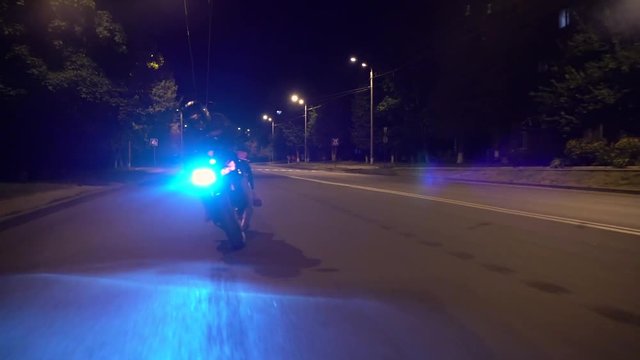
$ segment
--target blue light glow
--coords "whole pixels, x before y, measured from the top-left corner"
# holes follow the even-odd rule
[[[276,291],[272,285],[248,281],[243,266],[224,266],[211,259],[203,262],[132,262],[135,266],[131,271],[63,274],[47,273],[0,276],[0,287],[4,292],[0,300],[0,359],[300,359],[344,359],[393,358],[400,348],[405,358],[422,358],[431,351],[440,354],[451,354],[451,358],[472,358],[460,345],[451,323],[436,315],[420,319],[398,307],[382,302],[355,298],[325,297],[320,293],[313,295],[300,295],[284,290]],[[217,278],[228,272],[240,279]],[[112,269],[122,264],[110,263],[107,268]]]
[[[216,180],[216,176],[213,170],[209,168],[198,168],[193,171],[191,177],[191,182],[195,185],[201,187],[207,187],[213,184]]]

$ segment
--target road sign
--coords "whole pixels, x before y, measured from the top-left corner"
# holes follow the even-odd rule
[[[332,138],[332,146],[339,146],[339,138]]]
[[[157,147],[158,145],[158,138],[150,138],[150,145],[153,147]]]

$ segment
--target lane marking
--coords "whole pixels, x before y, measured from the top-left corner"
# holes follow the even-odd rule
[[[257,168],[254,170],[259,171],[265,171],[288,172],[318,172],[318,170],[297,169],[281,169],[261,168]]]
[[[336,182],[315,179],[311,179],[297,176],[286,175],[286,177],[307,181],[356,189],[400,196],[426,200],[479,209],[527,217],[556,222],[587,227],[638,236],[640,236],[640,229],[631,228],[614,225],[593,222],[557,216],[541,214],[518,210],[503,208],[494,206],[475,203],[432,196],[406,192],[365,186],[340,183]]]

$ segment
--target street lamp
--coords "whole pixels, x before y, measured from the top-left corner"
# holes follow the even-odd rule
[[[184,122],[183,113],[179,107],[176,111],[179,115],[180,125],[180,161],[182,164],[184,157]]]
[[[301,98],[297,95],[295,94],[291,96],[291,101],[300,105],[304,105],[304,161],[307,162],[309,161],[308,155],[307,144],[307,139],[308,135],[307,128],[307,110],[308,110],[306,102]]]
[[[374,101],[374,85],[373,81],[374,77],[374,71],[372,67],[365,62],[361,62],[361,67],[370,69],[369,77],[370,85],[370,144],[370,154],[369,159],[372,165],[374,161],[373,156],[373,127],[374,109],[373,105]],[[355,63],[359,60],[355,57],[351,57],[350,60],[351,63]]]
[[[271,161],[273,162],[275,159],[275,121],[269,116],[265,114],[262,117],[262,119],[271,123],[272,137],[272,150]],[[281,114],[281,111],[277,111],[277,113]]]

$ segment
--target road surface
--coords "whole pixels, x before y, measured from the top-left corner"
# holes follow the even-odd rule
[[[640,196],[444,182],[426,177],[392,177],[304,171],[286,172],[265,168],[257,171],[257,187],[265,205],[256,211],[248,248],[231,254],[218,246],[224,235],[205,221],[198,199],[163,181],[132,186],[49,212],[37,213],[0,230],[0,359],[219,359],[635,359],[640,352]]]

